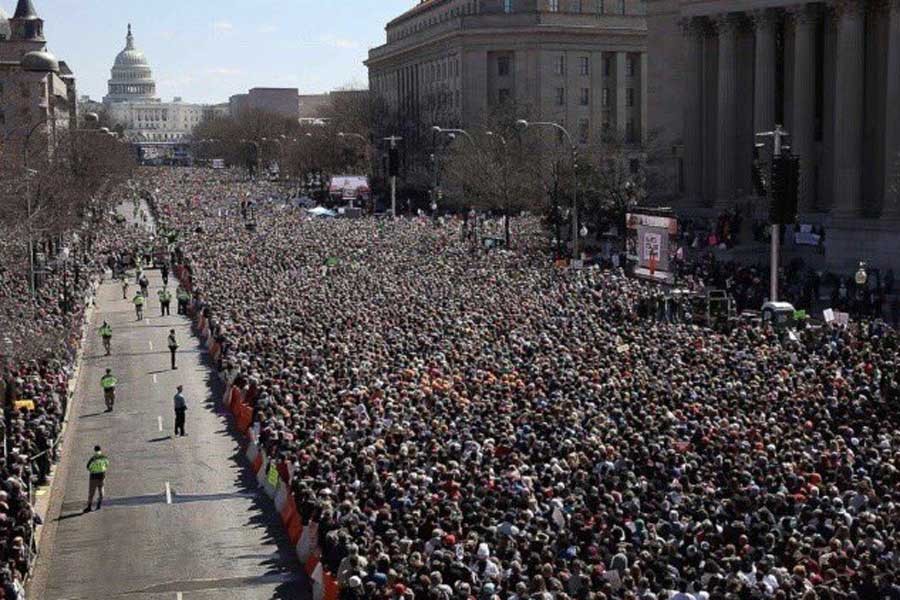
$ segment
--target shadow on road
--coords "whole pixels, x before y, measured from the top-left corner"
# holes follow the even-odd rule
[[[82,415],[77,418],[81,419],[86,419],[101,416],[108,414],[110,414],[106,411],[99,411],[101,412],[90,413]]]

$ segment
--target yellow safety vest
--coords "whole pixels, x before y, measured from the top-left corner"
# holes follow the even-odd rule
[[[92,475],[105,473],[108,469],[109,461],[104,455],[100,454],[101,455],[96,455],[89,461],[88,468],[89,471]]]
[[[115,387],[117,383],[117,379],[113,376],[109,375],[110,376],[104,376],[101,380],[101,385],[104,390],[116,388]]]

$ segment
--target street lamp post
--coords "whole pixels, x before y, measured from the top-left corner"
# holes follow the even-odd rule
[[[443,128],[436,125],[432,127],[432,131],[437,134],[447,134],[451,136],[458,135],[462,135],[466,137],[473,147],[477,147],[476,143],[470,134],[466,131],[462,129],[454,128]]]
[[[578,195],[578,179],[577,175],[578,163],[578,158],[577,147],[572,136],[566,128],[559,124],[554,122],[532,122],[522,119],[517,121],[517,125],[526,129],[530,127],[548,127],[553,128],[561,132],[567,139],[570,145],[572,156],[573,176],[572,180],[573,188],[572,215],[573,260],[580,259],[579,244],[579,216],[577,199]]]
[[[778,299],[779,288],[778,275],[779,267],[780,241],[781,225],[772,223],[771,228],[770,253],[770,302],[776,302]],[[782,151],[787,149],[784,139],[791,135],[778,123],[773,131],[756,133],[756,137],[771,137],[773,141],[773,160],[777,161],[782,156]],[[770,189],[769,194],[771,198],[774,191]]]
[[[504,217],[504,227],[505,245],[508,250],[510,247],[510,222],[509,213],[510,209],[509,204],[509,192],[508,169],[504,167],[503,172],[503,179]],[[503,149],[505,159],[508,159],[507,152],[507,141],[504,136],[493,131],[485,131],[486,136],[490,137],[499,141]]]
[[[392,174],[390,175],[391,191],[392,218],[397,218],[396,201],[396,175]],[[402,141],[403,138],[395,135],[383,139],[389,142],[391,151],[390,155],[391,163],[394,159],[394,155],[397,149],[397,142]],[[389,168],[393,173],[396,169],[397,165],[389,164]]]
[[[477,145],[471,135],[463,129],[457,128],[444,128],[436,125],[431,128],[436,135],[445,134],[452,140],[456,139],[457,134],[465,137],[472,146],[473,149],[477,149]],[[434,172],[435,188],[435,198],[433,202],[436,210],[437,181],[438,177],[437,164],[437,159],[435,155],[432,155],[432,160]]]

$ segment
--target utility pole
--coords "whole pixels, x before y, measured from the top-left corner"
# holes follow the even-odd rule
[[[771,223],[771,230],[770,284],[770,302],[776,302],[778,299],[778,279],[780,244],[780,235],[781,225],[777,223]],[[783,139],[791,135],[781,126],[783,125],[777,124],[774,131],[756,133],[756,137],[771,137],[773,141],[773,154],[772,165],[770,173],[774,172],[777,162],[781,159],[782,151],[789,148],[783,143]],[[776,192],[774,182],[770,181],[768,193],[770,202]]]
[[[389,162],[389,169],[391,189],[391,201],[392,217],[397,218],[396,199],[396,185],[397,173],[399,165],[397,164],[398,160],[397,142],[402,141],[402,137],[393,135],[382,139],[390,143]]]

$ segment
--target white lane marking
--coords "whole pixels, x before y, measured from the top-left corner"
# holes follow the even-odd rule
[[[150,322],[149,318],[146,318],[145,320],[145,324],[149,324]]]
[[[158,416],[158,429],[161,433],[163,430],[163,424],[162,417],[160,416]]]
[[[149,346],[150,350],[153,350],[153,345],[152,341],[148,341]]]
[[[153,383],[157,383],[158,381],[157,376],[155,373],[153,376]]]
[[[182,592],[177,592],[176,596],[176,600],[183,600],[183,596]]]
[[[172,499],[170,483],[168,481],[164,483],[166,484],[165,485],[166,503],[168,504],[172,504]]]

